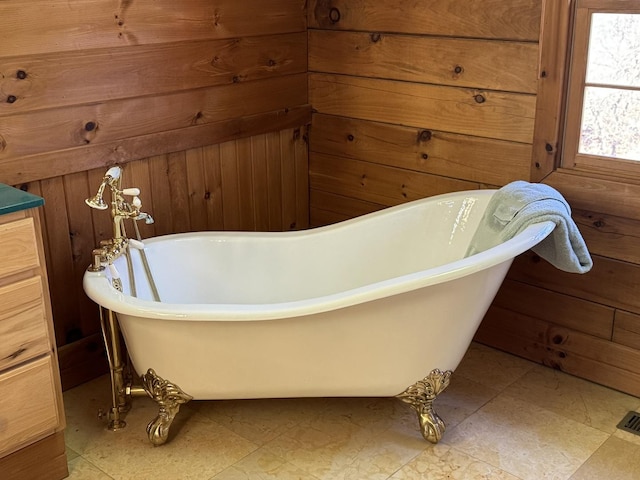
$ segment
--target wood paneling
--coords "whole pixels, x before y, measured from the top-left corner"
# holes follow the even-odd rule
[[[310,210],[310,222],[312,226],[317,226],[335,223],[379,210],[386,207],[382,205],[339,195],[320,190],[310,189],[310,202],[313,206]]]
[[[3,28],[0,34],[4,55],[26,55],[56,51],[78,51],[98,48],[234,37],[305,31],[306,25],[305,0],[223,0],[213,3],[208,0],[182,0],[178,6],[174,0],[156,0],[152,2],[134,2],[123,0],[76,0],[72,3],[44,0],[35,0],[27,2],[20,0],[4,0],[0,5],[0,16],[3,20]]]
[[[542,9],[539,1],[472,0],[462,10],[454,0],[434,0],[420,3],[391,0],[377,1],[313,0],[309,5],[309,98],[314,110],[312,135],[310,147],[312,197],[311,208],[314,224],[320,219],[341,218],[354,210],[347,204],[361,201],[389,205],[418,196],[471,187],[503,185],[517,179],[528,179],[532,170],[532,148],[539,83],[539,38]],[[382,173],[365,180],[368,188],[355,188],[355,175],[367,169]],[[321,191],[335,195],[331,207],[324,207]],[[386,193],[372,195],[370,185],[375,181],[377,191]],[[406,192],[409,184],[414,190],[413,195]],[[331,176],[327,172],[332,168],[338,169]]]
[[[477,336],[481,341],[636,395],[640,377],[637,335],[639,268],[640,182],[611,177],[609,172],[552,171],[558,159],[570,0],[469,0],[461,9],[458,0],[310,0],[281,0],[150,2],[79,0],[71,2],[5,0],[0,6],[3,23],[0,58],[0,181],[21,186],[45,197],[44,234],[60,357],[66,389],[104,368],[97,323],[78,284],[92,246],[112,234],[105,212],[89,211],[82,201],[99,183],[107,166],[123,165],[126,184],[142,187],[143,208],[157,219],[154,225],[141,225],[143,236],[202,229],[282,230],[331,223],[413,199],[449,191],[502,185],[516,179],[547,182],[567,198],[595,259],[595,269],[585,276],[565,275],[529,253],[518,259]]]
[[[462,8],[458,0],[424,0],[420,2],[409,2],[402,0],[310,0],[309,5],[309,28],[337,29],[382,32],[394,32],[481,38],[489,38],[538,41],[540,18],[540,0],[466,0]]]
[[[374,122],[342,117],[316,114],[313,120],[313,130],[310,146],[312,152],[340,156],[432,174],[494,185],[501,185],[524,177],[528,174],[531,155],[531,145],[443,132],[386,123]]]
[[[640,221],[611,214],[583,210],[574,208],[572,216],[579,228],[591,253],[593,254],[636,264],[640,264]]]
[[[182,231],[219,229],[256,230],[259,225],[266,226],[266,221],[253,214],[255,199],[259,198],[279,207],[285,203],[284,196],[289,195],[288,202],[307,204],[306,179],[306,139],[298,127],[178,153],[155,156],[123,164],[123,185],[140,187],[143,210],[149,212],[155,220],[153,234],[162,234]],[[57,326],[68,325],[63,335],[58,335],[59,341],[69,335],[69,328],[80,328],[85,335],[97,332],[97,324],[91,323],[93,329],[78,322],[83,317],[77,297],[84,297],[79,288],[85,268],[91,262],[90,253],[100,239],[111,236],[109,212],[94,211],[85,205],[84,199],[93,194],[105,171],[101,168],[86,172],[81,172],[38,182],[45,200],[44,213],[47,225],[57,225],[49,230],[48,244],[51,252],[57,252],[51,258],[49,269],[53,298],[69,298],[69,302],[55,302],[56,310],[54,314]],[[307,209],[279,209],[281,213],[267,229],[282,230],[308,227]],[[265,176],[253,173],[255,156],[263,169],[279,173]],[[277,151],[272,150],[268,156],[253,145],[277,144]],[[78,287],[78,296],[65,294],[71,285]],[[288,165],[290,172],[281,170],[283,164]],[[244,206],[239,206],[240,201],[249,202]]]
[[[640,366],[637,362],[640,352],[638,320],[640,311],[637,292],[640,288],[639,226],[638,211],[639,187],[633,180],[616,178],[601,172],[590,172],[561,169],[548,176],[544,181],[558,189],[573,207],[573,217],[582,233],[594,259],[594,269],[586,275],[574,275],[560,272],[530,253],[516,259],[508,277],[518,281],[518,293],[510,292],[520,297],[527,292],[552,292],[562,298],[575,298],[573,307],[567,310],[565,302],[553,301],[538,293],[531,293],[530,303],[521,298],[512,302],[496,301],[496,305],[510,309],[508,317],[503,309],[491,309],[483,322],[478,338],[483,342],[637,396],[640,392]],[[548,335],[545,342],[540,341],[543,329],[548,329],[550,325],[563,325],[567,327],[553,343]],[[573,337],[570,352],[564,348],[564,338]],[[509,316],[517,316],[517,323],[508,326]],[[610,337],[603,335],[612,319]],[[541,318],[544,322],[525,320],[533,317]],[[594,307],[602,313],[594,317]]]
[[[353,210],[349,207],[337,208],[338,198],[345,203],[363,201],[386,205],[449,189],[502,185],[517,179],[528,179],[532,171],[532,147],[539,87],[540,31],[543,9],[539,1],[472,0],[462,10],[454,0],[431,0],[420,4],[395,0],[374,1],[314,0],[309,4],[309,100],[315,110],[310,150],[312,190],[336,194],[331,210],[322,206],[323,196],[312,195],[311,207],[316,219],[330,211],[338,218]],[[356,172],[363,176],[366,169],[384,172],[380,178],[366,178],[367,188],[354,188]],[[373,181],[377,182],[375,190],[387,193],[371,195]],[[415,191],[412,196],[405,191],[413,182]]]
[[[39,0],[28,5],[10,0],[0,6],[4,26],[0,36],[4,48],[0,54],[0,180],[13,184],[85,171],[104,165],[223,142],[236,138],[293,126],[268,123],[283,116],[281,112],[298,109],[307,103],[306,67],[307,59],[305,2],[300,0],[274,0],[242,2],[221,1],[214,5],[202,0],[190,0],[177,5],[163,1],[150,3],[114,2],[106,0],[79,0],[71,5]],[[248,10],[258,15],[246,16]]]
[[[124,185],[141,187],[143,208],[156,219],[153,225],[139,225],[143,237],[196,230],[285,230],[309,226],[306,126],[311,120],[307,81],[307,13],[305,0],[249,0],[244,2],[199,0],[139,2],[96,0],[22,2],[11,0],[1,2],[0,61],[0,181],[32,191],[45,198],[43,226],[54,316],[64,387],[68,388],[105,371],[96,307],[82,292],[82,277],[91,260],[91,249],[113,235],[110,214],[89,209],[83,201],[98,187],[107,167],[121,165]]]
[[[528,93],[536,94],[537,88],[538,47],[536,43],[438,37],[415,36],[360,32],[349,32],[309,30],[309,70],[313,71],[381,78],[390,78],[414,82]],[[347,62],[334,62],[337,56],[349,57]]]
[[[314,108],[322,113],[395,124],[405,125],[463,134],[528,143],[532,141],[535,112],[535,96],[503,92],[441,86],[338,75],[309,74],[309,89],[310,101]]]
[[[110,102],[66,107],[62,110],[54,109],[7,116],[0,129],[5,145],[0,154],[0,160],[8,159],[91,144],[112,142],[121,139],[167,131],[278,110],[290,106],[307,104],[306,78],[304,74],[278,77],[264,80],[167,94],[160,97],[155,96],[116,100]],[[32,138],[38,138],[39,142],[33,142]]]
[[[0,162],[0,181],[9,184],[19,184],[41,179],[61,176],[75,172],[107,167],[117,164],[125,163],[131,160],[225,142],[230,140],[306,124],[310,119],[310,109],[307,105],[298,107],[244,117],[230,119],[212,123],[133,137],[119,139],[102,144],[90,145],[57,151],[57,150]]]
[[[639,350],[640,350],[640,315],[627,312],[618,309],[615,314],[615,320],[613,334],[613,341],[620,344]]]
[[[517,179],[545,182],[560,191],[572,206],[574,217],[594,258],[594,269],[586,275],[567,274],[530,253],[518,257],[478,333],[477,340],[558,369],[637,395],[640,391],[640,248],[640,180],[613,176],[613,172],[557,169],[561,148],[564,101],[571,16],[571,0],[471,0],[461,8],[456,0],[429,0],[423,3],[394,0],[312,0],[309,4],[309,98],[314,110],[310,154],[310,213],[313,226],[332,223],[412,199],[453,190],[503,185]]]
[[[123,186],[140,188],[144,211],[149,212],[156,221],[152,226],[140,225],[143,236],[199,230],[275,230],[301,229],[309,227],[306,134],[300,127],[284,130],[210,146],[133,161],[123,165]],[[55,322],[64,387],[68,388],[104,371],[104,363],[95,363],[104,358],[97,319],[97,308],[82,291],[82,277],[91,260],[91,251],[101,240],[112,236],[109,212],[93,211],[84,204],[84,199],[93,194],[104,174],[104,169],[100,168],[31,183],[24,186],[39,190],[45,198],[44,215],[49,232],[47,240],[50,255],[48,266]]]
[[[593,255],[594,264],[593,268],[588,274],[578,275],[564,272],[557,269],[533,253],[529,252],[520,256],[515,260],[510,273],[510,278],[558,292],[617,308],[640,313],[640,297],[637,292],[640,287],[640,266]]]
[[[530,317],[525,314],[511,311],[492,306],[476,336],[476,340],[555,368],[640,397],[640,351],[629,347]]]
[[[559,162],[558,153],[560,149],[562,123],[564,119],[563,110],[565,105],[564,100],[564,88],[569,45],[571,0],[559,0],[555,1],[545,0],[542,4],[541,33],[540,31],[539,50],[540,56],[538,70],[538,80],[536,114],[533,151],[531,166],[531,181],[539,182],[552,172]]]
[[[564,169],[559,169],[546,178],[544,182],[560,191],[570,202],[573,207],[585,210],[607,213],[634,220],[640,220],[640,183],[634,183],[632,179],[624,179],[600,174],[596,175],[586,172],[572,171]]]
[[[437,0],[419,4],[392,0],[376,1],[313,0],[309,5],[309,100],[314,110],[310,150],[311,213],[313,224],[342,219],[356,213],[370,211],[367,205],[386,206],[421,197],[454,190],[502,185],[517,179],[528,179],[531,174],[532,148],[539,83],[539,36],[542,11],[539,1],[473,0],[460,9],[453,0]]]
[[[102,333],[95,333],[88,335],[80,330],[76,330],[76,334],[63,345],[58,348],[58,358],[63,391],[69,389],[91,379],[109,372]],[[60,317],[60,326],[56,329],[74,328],[69,322],[73,321],[72,317]],[[91,317],[97,317],[98,311],[96,306],[95,314]],[[85,292],[77,292],[79,296]]]
[[[317,190],[321,190],[340,195],[359,198],[368,202],[376,203],[387,206],[399,204],[408,201],[453,191],[475,189],[480,188],[479,184],[470,182],[414,172],[409,172],[405,170],[376,164],[321,154],[316,154],[311,157],[310,164],[310,188]]]
[[[246,37],[183,43],[144,45],[95,50],[89,55],[84,51],[10,57],[1,60],[0,89],[0,116],[64,106],[170,93],[178,91],[238,83],[306,72],[307,59],[305,49],[299,47],[306,42],[305,32],[255,37]],[[11,104],[5,100],[11,94],[17,99]]]
[[[576,297],[560,293],[513,280],[507,278],[501,287],[494,301],[495,306],[514,311],[528,312],[531,317],[539,319],[604,339],[611,340],[612,336],[615,310],[611,307]],[[575,312],[581,312],[578,317]]]

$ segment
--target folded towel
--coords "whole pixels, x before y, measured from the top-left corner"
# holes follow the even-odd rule
[[[523,181],[515,181],[499,189],[492,197],[467,251],[467,256],[475,254],[509,240],[532,224],[551,220],[556,226],[550,235],[531,249],[537,254],[559,269],[570,273],[587,273],[592,267],[592,260],[585,243],[575,223],[572,219],[570,206],[559,192],[548,185],[531,183]]]

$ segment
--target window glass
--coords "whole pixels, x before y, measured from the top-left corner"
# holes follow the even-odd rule
[[[563,165],[581,167],[605,169],[610,167],[640,176],[637,164],[640,160],[640,13],[637,8],[640,3],[582,0],[578,0],[575,18],[572,59],[566,117]]]
[[[640,161],[640,91],[634,91],[621,89],[597,87],[590,86],[585,88],[581,131],[579,149],[579,153]]]
[[[591,18],[591,26],[586,79],[587,84],[601,84],[640,87],[640,14],[594,13]]]

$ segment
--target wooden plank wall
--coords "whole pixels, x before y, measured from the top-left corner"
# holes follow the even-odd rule
[[[435,0],[417,3],[397,0],[312,0],[309,6],[309,96],[314,109],[310,150],[311,224],[322,224],[409,200],[445,192],[504,184],[519,178],[530,179],[537,103],[539,49],[538,42],[541,13],[539,0],[496,1],[480,0],[465,2],[465,9],[458,9],[454,0]]]
[[[559,190],[573,206],[573,218],[579,226],[594,260],[593,270],[585,275],[568,274],[555,269],[532,253],[517,258],[504,285],[484,321],[478,335],[480,341],[613,388],[635,395],[640,396],[640,268],[640,185],[631,180],[559,169],[546,178],[545,182]]]
[[[94,194],[107,167],[116,164],[123,166],[125,185],[141,187],[144,209],[153,215],[157,223],[144,229],[143,236],[203,229],[248,230],[283,230],[305,228],[308,224],[307,128],[311,111],[308,104],[306,15],[305,0],[185,1],[63,0],[0,1],[0,158],[0,181],[40,194],[45,198],[44,221],[51,294],[63,382],[66,389],[93,376],[106,367],[100,341],[96,307],[84,295],[80,284],[93,247],[111,234],[108,213],[89,210],[83,199]]]
[[[556,269],[529,252],[517,259],[481,327],[476,340],[561,370],[636,395],[640,395],[640,185],[630,180],[554,169],[557,162],[570,1],[518,0],[470,0],[461,10],[455,0],[405,2],[398,0],[312,0],[309,5],[309,96],[314,109],[310,150],[311,222],[315,225],[330,223],[409,200],[453,190],[503,185],[514,179],[547,182],[566,196],[594,258],[594,270],[586,275],[567,274]]]
[[[108,218],[84,206],[84,199],[95,191],[107,166],[123,165],[125,184],[141,187],[144,206],[156,219],[143,236],[199,229],[291,229],[324,224],[330,223],[417,198],[455,190],[499,186],[516,179],[548,182],[567,197],[595,259],[594,272],[584,276],[563,274],[529,253],[518,258],[478,334],[479,341],[640,396],[640,306],[637,293],[640,282],[640,186],[630,180],[553,169],[557,158],[569,0],[467,0],[463,10],[455,0],[316,0],[248,0],[244,2],[195,0],[142,2],[118,0],[4,0],[0,5],[0,180],[45,196],[44,232],[63,382],[67,388],[105,370],[95,308],[84,296],[79,283],[93,245],[110,234]],[[305,128],[311,117],[310,103],[315,110],[310,136]]]
[[[640,182],[631,178],[617,178],[609,172],[588,172],[559,168],[542,180],[559,190],[572,205],[574,217],[595,260],[593,270],[585,275],[568,274],[557,270],[531,253],[517,258],[504,285],[487,315],[478,334],[479,340],[555,368],[640,397],[640,304],[638,297],[640,280]],[[541,60],[541,70],[553,77],[559,75],[559,69],[567,60],[560,55],[565,49],[570,22],[570,0],[547,3],[541,38],[547,52],[557,52]],[[562,95],[557,91],[546,94],[546,102],[539,106],[537,117],[549,121],[537,140],[549,144],[547,151],[557,157],[557,148],[552,139],[543,138],[558,131],[562,114]],[[541,84],[538,95],[547,90],[548,84]],[[555,83],[561,83],[561,78],[556,78]],[[539,155],[535,161],[543,161]]]

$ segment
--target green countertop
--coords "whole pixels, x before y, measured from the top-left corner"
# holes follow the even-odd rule
[[[15,188],[4,184],[0,184],[0,215],[42,206],[45,203],[43,198],[35,195]]]

